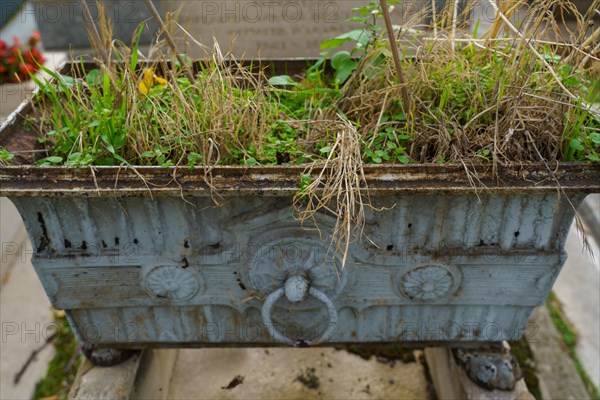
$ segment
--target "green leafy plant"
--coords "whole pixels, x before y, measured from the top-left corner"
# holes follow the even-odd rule
[[[410,160],[406,153],[406,149],[403,145],[411,138],[405,134],[397,134],[395,127],[386,127],[373,136],[372,139],[364,149],[363,154],[364,154],[363,158],[366,162],[378,164],[385,163],[398,162],[406,165]]]
[[[378,33],[381,29],[376,22],[379,15],[380,15],[378,2],[371,0],[367,5],[352,9],[358,15],[349,19],[350,22],[359,22],[363,27],[359,29],[355,29],[332,38],[326,39],[321,43],[320,48],[323,52],[321,58],[313,68],[317,68],[322,65],[327,58],[331,56],[331,65],[335,72],[334,75],[335,83],[339,85],[343,84],[352,74],[357,69],[359,64],[357,58],[360,54],[364,55],[368,50],[370,44],[377,40]],[[349,42],[353,43],[354,45],[351,51],[341,50],[333,53],[333,51]]]
[[[3,165],[10,165],[14,157],[14,153],[9,152],[7,149],[0,147],[0,164]]]

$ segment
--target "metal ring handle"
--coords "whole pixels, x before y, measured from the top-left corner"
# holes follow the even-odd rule
[[[313,287],[310,287],[307,279],[299,275],[291,276],[286,282],[285,287],[277,289],[267,296],[262,309],[262,316],[264,325],[274,339],[280,342],[300,347],[304,347],[320,343],[326,340],[334,334],[337,328],[338,317],[337,312],[333,303],[324,293]],[[276,301],[285,295],[291,302],[298,302],[303,301],[309,294],[324,303],[327,308],[329,316],[329,323],[324,333],[319,337],[312,340],[300,340],[294,341],[283,334],[273,325],[271,317],[271,310]],[[290,295],[290,285],[294,289],[305,293],[300,295],[296,293]]]

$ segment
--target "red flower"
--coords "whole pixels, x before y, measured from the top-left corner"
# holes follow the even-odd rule
[[[39,31],[34,31],[25,46],[22,46],[18,37],[13,37],[14,44],[8,46],[5,41],[0,40],[0,83],[13,82],[18,82],[28,80],[39,68],[39,66],[45,62],[44,58],[39,50],[34,46],[40,41],[41,37]]]
[[[36,58],[32,52],[31,50],[30,50],[23,54],[23,58],[25,62],[31,64],[35,64],[36,62]]]
[[[29,39],[28,43],[30,47],[34,47],[41,39],[41,35],[39,31],[33,31],[30,38]]]
[[[34,65],[30,64],[20,64],[19,66],[19,70],[22,74],[27,75],[28,75],[31,73],[35,72],[35,68]]]
[[[43,57],[41,52],[36,48],[31,48],[28,52],[31,56],[37,63],[42,64],[46,61],[45,60]]]

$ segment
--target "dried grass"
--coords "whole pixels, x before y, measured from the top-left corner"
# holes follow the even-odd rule
[[[336,223],[332,230],[330,239],[336,253],[342,256],[342,267],[346,264],[347,257],[350,243],[357,237],[361,237],[364,224],[364,208],[368,200],[366,196],[367,188],[364,176],[362,156],[359,137],[355,126],[337,113],[325,129],[334,129],[336,135],[327,159],[322,163],[312,165],[307,169],[307,173],[314,177],[311,183],[297,194],[294,200],[294,206],[297,212],[297,217],[302,223],[313,221],[318,230],[318,225],[315,217],[318,212],[326,212],[335,217]]]

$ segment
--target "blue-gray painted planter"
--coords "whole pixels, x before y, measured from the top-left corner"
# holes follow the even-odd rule
[[[541,164],[523,169],[502,169],[497,176],[483,166],[477,171],[485,190],[473,190],[461,165],[367,166],[365,173],[373,205],[386,211],[369,211],[364,229],[365,239],[351,244],[347,266],[341,270],[340,259],[328,248],[328,230],[333,224],[332,218],[323,214],[317,218],[321,231],[303,229],[293,217],[291,199],[297,188],[300,167],[213,168],[213,192],[204,180],[204,172],[178,168],[130,168],[0,167],[1,194],[9,196],[22,215],[35,251],[32,262],[54,307],[65,309],[75,331],[82,342],[117,347],[255,345],[358,342],[474,342],[521,338],[533,308],[543,303],[565,260],[564,242],[575,213],[565,194],[575,206],[587,192],[600,190],[600,169],[598,165],[564,164],[553,177]],[[212,199],[217,193],[222,197],[217,207]],[[564,187],[559,193],[555,179]]]

